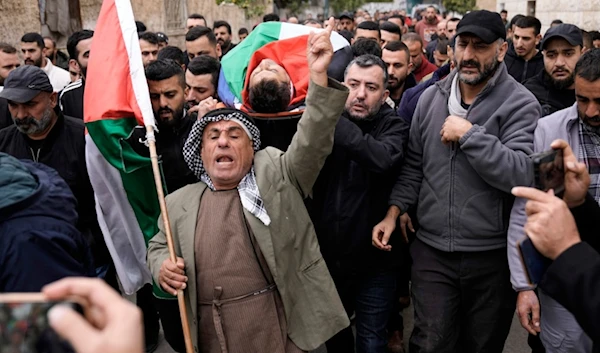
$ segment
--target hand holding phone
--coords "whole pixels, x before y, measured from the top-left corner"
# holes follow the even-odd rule
[[[534,167],[535,187],[543,191],[547,191],[553,189],[555,194],[561,194],[564,190],[564,182],[565,178],[563,156],[563,149],[552,149],[552,150],[536,154],[530,156],[532,160]]]
[[[51,326],[58,334],[70,342],[78,353],[101,353],[105,352],[118,353],[142,353],[144,349],[142,314],[136,306],[123,298],[116,292],[101,280],[86,278],[66,278],[42,288],[44,295],[50,300],[59,300],[73,296],[81,298],[89,303],[89,311],[85,318],[72,310],[58,306],[50,311],[49,316]]]

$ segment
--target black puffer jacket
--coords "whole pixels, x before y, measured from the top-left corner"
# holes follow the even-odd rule
[[[314,224],[324,258],[333,273],[341,271],[361,272],[386,269],[398,265],[401,259],[395,251],[384,252],[375,248],[371,245],[372,228],[385,217],[388,206],[388,198],[404,158],[405,149],[408,139],[408,124],[398,117],[388,105],[384,103],[375,119],[367,121],[353,121],[343,115],[336,128],[333,149],[325,164],[313,189],[313,198],[308,207]],[[392,241],[401,242],[401,235],[392,235]]]

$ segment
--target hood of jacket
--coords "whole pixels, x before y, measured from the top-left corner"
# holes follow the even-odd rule
[[[18,160],[6,154],[0,154],[0,202],[0,220],[8,220],[21,217],[42,216],[62,220],[75,226],[78,219],[76,208],[76,200],[68,185],[59,175],[57,171],[43,164],[25,160]]]

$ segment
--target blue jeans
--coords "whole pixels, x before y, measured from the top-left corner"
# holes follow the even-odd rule
[[[396,299],[396,286],[397,274],[394,270],[364,275],[346,275],[337,276],[332,272],[332,276],[345,309],[350,318],[355,313],[356,339],[356,353],[386,353],[387,339],[387,323]],[[351,327],[348,327],[329,340],[326,344],[328,353],[349,353],[354,352],[354,339]]]

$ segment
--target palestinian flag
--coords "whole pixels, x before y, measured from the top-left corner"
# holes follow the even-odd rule
[[[309,81],[309,70],[306,55],[307,40],[310,33],[324,30],[296,24],[277,22],[266,22],[258,25],[247,38],[226,54],[221,61],[221,71],[218,86],[219,97],[226,105],[240,107],[245,110],[251,111],[246,95],[245,90],[251,72],[266,58],[273,60],[286,69],[294,86],[294,97],[290,103],[290,107],[298,106],[305,99]],[[353,57],[351,48],[347,40],[336,32],[332,32],[331,39],[334,51],[334,57],[328,71],[330,76],[342,82],[344,70]]]
[[[86,142],[86,158],[88,171],[95,195],[98,220],[124,290],[128,294],[133,294],[145,284],[152,283],[152,278],[146,263],[147,242],[158,232],[157,222],[160,212],[150,159],[138,155],[126,141],[137,125],[154,126],[155,122],[143,67],[137,32],[130,0],[104,0],[93,39],[87,73],[87,83],[84,96],[84,120],[87,129]]]

